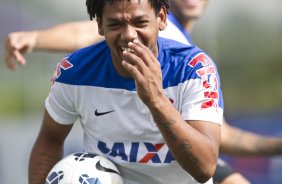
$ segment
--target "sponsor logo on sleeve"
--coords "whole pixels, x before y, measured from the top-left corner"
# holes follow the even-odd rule
[[[61,74],[61,69],[66,70],[67,70],[73,67],[73,64],[68,61],[67,58],[64,58],[57,64],[56,69],[53,76],[52,80],[52,84],[53,84],[55,80],[59,78]]]
[[[203,53],[198,54],[192,58],[188,64],[192,68],[201,63],[202,67],[200,68],[196,71],[197,75],[201,78],[202,84],[202,86],[206,89],[204,92],[204,96],[206,99],[201,105],[201,109],[206,109],[212,107],[218,108],[218,101],[219,97],[218,88],[218,80],[216,74],[216,70],[212,61],[207,55]]]

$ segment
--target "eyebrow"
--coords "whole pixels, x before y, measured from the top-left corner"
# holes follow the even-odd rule
[[[138,16],[133,17],[133,19],[131,20],[136,21],[148,18],[148,15],[142,15]],[[113,18],[109,17],[108,19],[107,17],[107,21],[114,22],[123,22],[123,19],[121,18]]]

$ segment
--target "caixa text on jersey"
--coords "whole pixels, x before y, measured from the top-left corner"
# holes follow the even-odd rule
[[[107,155],[111,157],[113,157],[113,159],[120,159],[128,162],[147,163],[170,163],[175,160],[165,143],[151,144],[153,143],[143,142],[133,142],[129,143],[119,142],[108,144],[102,141],[98,141],[98,148],[102,153]]]

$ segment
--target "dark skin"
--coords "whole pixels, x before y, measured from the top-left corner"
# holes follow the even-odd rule
[[[162,85],[162,76],[159,62],[156,57],[158,53],[156,40],[159,30],[163,29],[166,21],[166,11],[163,7],[155,19],[155,12],[141,1],[141,7],[137,12],[136,5],[123,1],[128,7],[123,6],[122,3],[113,3],[112,7],[108,6],[104,7],[104,15],[101,21],[98,18],[99,33],[106,38],[108,44],[112,51],[113,62],[118,72],[125,77],[132,77],[135,81],[137,92],[140,98],[150,110],[166,142],[175,158],[187,172],[189,172],[198,182],[205,182],[213,175],[217,160],[220,135],[220,126],[216,124],[199,121],[184,121],[179,113],[173,106],[164,93]],[[122,51],[116,46],[123,46],[135,51],[134,52]],[[113,13],[113,7],[117,11]],[[141,21],[135,21],[136,19]]]
[[[172,153],[176,159],[186,171],[190,173],[198,182],[206,182],[213,174],[216,163],[217,151],[215,146],[219,144],[220,136],[219,132],[220,130],[220,126],[213,123],[209,123],[201,121],[184,121],[181,116],[164,94],[162,86],[161,73],[159,63],[151,51],[138,41],[134,40],[128,44],[128,47],[134,50],[134,54],[126,51],[123,52],[125,59],[122,63],[125,68],[133,77],[136,83],[137,91],[139,96],[148,107],[150,110],[164,138]],[[201,141],[201,145],[197,143]]]
[[[282,152],[282,141],[281,137],[267,136],[261,135],[256,133],[250,132],[234,127],[230,126],[224,119],[224,122],[222,128],[222,135],[220,151],[225,154],[240,156],[280,156]]]
[[[165,141],[178,163],[199,182],[203,183],[209,180],[213,176],[217,162],[220,138],[220,125],[213,123],[196,120],[187,121],[183,120],[180,114],[174,107],[165,94],[162,85],[162,76],[159,62],[156,57],[158,53],[157,41],[158,31],[165,28],[167,11],[163,6],[157,14],[147,0],[135,1],[125,1],[115,1],[112,5],[106,4],[103,11],[103,18],[98,21],[99,33],[105,36],[107,43],[111,50],[111,54],[114,66],[120,75],[127,77],[132,77],[135,81],[137,92],[140,98],[149,109]],[[57,161],[62,158],[64,142],[71,129],[72,126],[61,125],[50,117],[47,111],[45,111],[41,130],[32,151],[29,168],[29,184],[43,184],[48,172]],[[127,47],[127,52],[122,48]],[[131,53],[128,49],[135,50]]]
[[[63,154],[64,141],[71,129],[73,125],[63,125],[59,124],[52,119],[47,111],[45,110],[42,124],[41,129],[32,150],[29,162],[29,184],[43,184],[48,173],[55,164],[62,158]]]

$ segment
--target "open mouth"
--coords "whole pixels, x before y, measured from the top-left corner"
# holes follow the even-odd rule
[[[121,47],[122,50],[125,51],[132,53],[134,53],[134,50],[127,47]]]

